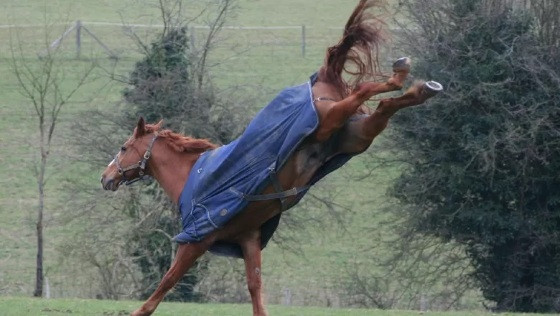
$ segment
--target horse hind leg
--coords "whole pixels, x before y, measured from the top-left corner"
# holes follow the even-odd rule
[[[422,81],[417,82],[404,93],[401,97],[395,98],[384,99],[380,101],[378,106],[377,111],[384,112],[387,114],[392,115],[397,112],[397,111],[407,107],[423,104],[427,100],[442,91],[443,91],[443,87],[440,83],[433,81],[424,82]]]
[[[327,139],[337,130],[345,124],[348,118],[354,114],[361,105],[375,95],[402,89],[402,87],[410,71],[411,61],[409,57],[401,57],[393,65],[393,75],[387,81],[382,83],[376,82],[366,82],[362,83],[347,97],[340,101],[333,103],[322,119],[321,125],[316,134],[317,141],[323,141]]]
[[[173,288],[176,284],[201,255],[205,253],[209,247],[211,243],[204,241],[199,243],[183,244],[179,245],[175,259],[170,268],[164,276],[158,287],[154,292],[142,306],[131,314],[131,316],[141,316],[150,315],[153,313],[168,291]]]
[[[360,123],[359,133],[362,139],[366,139],[369,143],[386,128],[389,119],[398,111],[404,108],[421,104],[430,98],[434,96],[443,90],[442,85],[434,81],[430,81],[428,82],[417,82],[401,96],[397,98],[390,98],[381,100],[375,112],[362,121]]]

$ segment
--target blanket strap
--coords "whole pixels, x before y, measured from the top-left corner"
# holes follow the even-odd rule
[[[284,190],[278,178],[274,167],[270,167],[269,170],[269,177],[276,192],[276,193],[280,193],[284,192]],[[281,212],[283,212],[287,209],[286,205],[287,205],[286,197],[282,198],[280,198],[281,208]]]
[[[295,187],[289,190],[284,191],[276,193],[266,194],[254,195],[242,194],[242,197],[248,201],[263,201],[277,199],[285,199],[289,197],[298,195],[303,192],[307,191],[310,187],[311,186],[302,186],[304,187],[295,188]]]
[[[311,186],[305,186],[297,188],[293,188],[288,190],[284,190],[278,178],[274,168],[272,166],[269,170],[269,176],[276,193],[256,195],[251,195],[243,194],[243,198],[248,201],[263,201],[267,200],[280,199],[281,204],[282,212],[287,209],[287,198],[289,197],[296,196],[308,190]]]

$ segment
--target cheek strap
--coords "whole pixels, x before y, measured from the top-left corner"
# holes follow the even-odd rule
[[[144,179],[147,163],[151,156],[151,152],[154,144],[158,136],[157,132],[156,132],[149,145],[141,160],[137,163],[131,165],[124,168],[121,167],[118,158],[118,153],[115,157],[115,161],[117,165],[117,171],[123,178],[121,182],[124,182],[127,186],[138,181]],[[139,177],[132,179],[127,179],[126,172],[132,170],[136,170],[134,169],[139,169]]]

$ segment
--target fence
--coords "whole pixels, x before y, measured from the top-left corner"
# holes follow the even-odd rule
[[[123,24],[107,22],[85,21],[78,20],[70,24],[50,24],[48,28],[67,27],[62,34],[49,45],[50,49],[56,49],[66,40],[73,35],[75,36],[76,58],[81,58],[82,36],[84,32],[96,42],[110,57],[115,58],[119,56],[105,43],[101,36],[96,35],[89,27],[120,28],[123,35],[129,34],[136,32],[140,29],[160,30],[165,26],[154,24]],[[298,47],[299,46],[302,58],[306,56],[306,50],[309,39],[308,36],[308,30],[313,29],[305,25],[299,26],[224,26],[221,31],[228,33],[235,32],[250,31],[263,32],[266,36],[270,36],[273,32],[279,32],[288,31],[293,34],[298,33],[295,37],[299,39]],[[197,25],[189,25],[188,29],[191,45],[195,46],[198,33],[209,29],[209,26]],[[31,29],[44,28],[46,25],[28,24],[26,25],[0,25],[0,30],[5,29]],[[329,27],[327,33],[340,33],[343,29],[339,27]],[[292,39],[290,45],[295,43]],[[278,33],[279,38],[283,37]],[[325,34],[324,28],[322,34]],[[116,34],[112,33],[112,37]]]

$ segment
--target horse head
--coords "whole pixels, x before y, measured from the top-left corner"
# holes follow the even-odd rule
[[[154,125],[147,125],[142,117],[140,117],[131,137],[123,144],[113,160],[109,164],[102,174],[101,181],[102,185],[105,190],[109,190],[116,191],[122,183],[130,184],[143,178],[147,173],[147,165],[152,153],[153,146],[158,136],[158,131],[161,127],[162,121]]]

